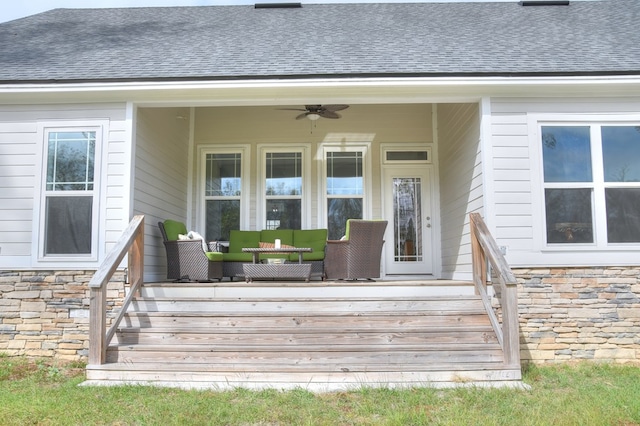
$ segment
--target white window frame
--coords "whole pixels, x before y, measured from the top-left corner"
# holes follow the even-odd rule
[[[269,197],[266,194],[266,157],[268,153],[301,153],[302,157],[301,165],[302,187],[302,193],[300,197],[296,196],[289,197],[285,196],[275,196],[272,198],[283,199],[289,198],[301,200],[301,229],[309,229],[311,226],[311,163],[310,153],[311,147],[309,143],[303,144],[257,144],[258,155],[257,174],[260,178],[257,183],[256,188],[256,208],[257,212],[256,217],[256,228],[259,230],[265,229],[267,218],[266,204]]]
[[[212,199],[222,200],[223,199],[237,199],[234,197],[206,196],[205,192],[206,186],[206,160],[208,154],[241,154],[241,194],[239,198],[240,202],[240,229],[247,230],[250,225],[250,181],[251,177],[250,170],[250,145],[229,145],[202,146],[199,150],[199,169],[198,174],[200,177],[197,191],[198,217],[196,222],[200,224],[199,229],[206,230],[206,201]]]
[[[640,126],[640,115],[632,114],[608,115],[553,115],[541,114],[530,116],[529,128],[534,130],[530,133],[530,142],[532,157],[532,177],[538,176],[533,179],[532,185],[534,209],[534,233],[535,245],[543,252],[599,251],[604,250],[610,251],[615,250],[627,251],[631,249],[637,249],[640,243],[608,243],[607,238],[607,230],[605,188],[614,187],[640,187],[640,183],[636,182],[630,183],[604,182],[603,158],[601,134],[600,129],[604,126]],[[557,183],[544,181],[544,171],[542,137],[542,130],[543,126],[585,126],[590,128],[591,155],[592,169],[592,182],[579,182]],[[577,188],[592,188],[593,243],[547,243],[545,200],[545,189],[552,188],[566,189]]]
[[[372,219],[372,188],[371,184],[372,178],[371,174],[372,170],[370,154],[371,150],[371,143],[360,142],[362,143],[351,143],[347,146],[339,143],[324,143],[319,146],[318,155],[321,160],[318,172],[319,176],[320,188],[318,204],[318,217],[319,227],[328,228],[327,205],[328,198],[327,193],[327,154],[330,152],[361,152],[363,157],[363,169],[362,173],[363,177],[363,193],[362,197],[363,219]]]
[[[99,250],[103,236],[100,227],[102,185],[105,180],[102,174],[102,152],[106,139],[107,125],[103,122],[44,122],[38,124],[38,139],[42,144],[40,152],[40,175],[35,189],[39,199],[39,203],[34,209],[34,217],[38,224],[37,240],[33,241],[34,257],[39,265],[49,263],[58,265],[62,268],[64,263],[71,265],[97,262],[99,258]],[[93,190],[61,191],[48,191],[46,185],[48,161],[48,147],[49,135],[53,133],[76,133],[79,132],[95,132],[94,171]],[[90,253],[84,254],[46,254],[45,242],[46,238],[46,206],[47,198],[59,196],[92,196],[92,211],[91,226],[92,232]]]

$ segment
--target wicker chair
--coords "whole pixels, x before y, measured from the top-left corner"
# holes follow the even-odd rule
[[[347,240],[328,240],[325,257],[325,275],[327,279],[343,279],[348,280],[367,279],[371,280],[380,277],[380,268],[384,234],[388,222],[380,220],[359,220],[349,219],[347,223]]]
[[[208,243],[209,255],[217,260],[210,260],[203,248],[202,240],[184,240],[170,239],[165,228],[165,222],[184,227],[184,225],[178,222],[168,220],[164,222],[158,222],[166,252],[167,262],[167,279],[177,281],[210,281],[216,279],[219,281],[223,278],[223,265],[221,253],[211,253],[218,251],[215,243]],[[186,227],[183,232],[186,234]]]

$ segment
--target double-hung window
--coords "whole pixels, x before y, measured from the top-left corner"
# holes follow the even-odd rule
[[[328,235],[328,239],[340,239],[345,233],[346,219],[363,219],[364,184],[364,175],[363,168],[364,154],[362,150],[350,151],[335,151],[329,150],[325,153],[326,173],[326,203]]]
[[[264,200],[265,222],[261,229],[301,229],[303,220],[304,180],[304,172],[303,151],[292,150],[272,151],[266,148],[264,152]]]
[[[95,202],[97,191],[95,179],[96,175],[95,163],[98,138],[98,132],[94,130],[61,130],[45,129],[46,163],[43,206],[44,212],[43,219],[44,233],[42,254],[46,257],[88,257],[95,251],[96,243],[93,233],[96,214]]]
[[[204,169],[205,173],[204,184],[205,221],[205,238],[210,241],[228,241],[231,229],[241,229],[241,216],[243,200],[243,152],[220,152],[216,153],[206,153],[204,157],[205,164]]]
[[[602,247],[626,243],[640,243],[640,126],[636,124],[589,123],[569,125],[542,125],[540,134],[542,147],[546,230],[546,241],[548,245],[582,245]]]

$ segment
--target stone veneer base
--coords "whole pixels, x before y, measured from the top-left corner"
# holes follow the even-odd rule
[[[518,279],[518,309],[520,321],[521,358],[523,362],[550,363],[584,360],[623,362],[640,362],[640,267],[587,268],[514,268],[513,272]],[[0,271],[0,353],[13,356],[49,357],[66,360],[86,360],[88,355],[89,299],[88,284],[94,271]],[[113,312],[122,305],[125,296],[124,273],[118,271],[108,286],[108,322],[113,316]]]
[[[64,360],[87,360],[89,344],[89,293],[88,284],[93,275],[94,271],[0,271],[0,353],[10,356],[49,357]],[[114,310],[122,306],[125,294],[124,285],[124,272],[117,272],[107,286],[107,324],[112,319]]]

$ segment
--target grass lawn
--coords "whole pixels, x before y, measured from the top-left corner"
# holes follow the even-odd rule
[[[236,390],[227,392],[191,391],[134,386],[114,387],[77,387],[84,379],[84,366],[76,364],[57,365],[44,361],[0,356],[0,425],[297,425],[574,425],[608,425],[623,426],[640,425],[640,367],[603,364],[585,364],[526,368],[524,381],[531,386],[531,390],[487,389],[472,388],[441,390],[424,388],[411,390],[363,389],[359,391],[315,394],[302,390],[285,392]]]

